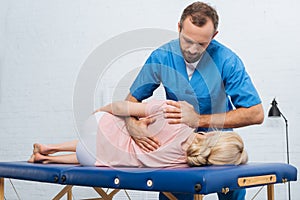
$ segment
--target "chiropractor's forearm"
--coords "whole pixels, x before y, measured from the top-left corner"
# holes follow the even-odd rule
[[[199,127],[212,128],[237,128],[255,124],[261,124],[264,118],[264,114],[261,103],[257,105],[247,108],[240,108],[224,113],[208,115],[199,115]]]

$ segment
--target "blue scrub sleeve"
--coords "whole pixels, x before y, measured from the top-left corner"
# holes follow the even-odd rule
[[[224,73],[224,87],[225,85],[226,94],[229,95],[232,103],[236,108],[242,107],[246,107],[247,108],[261,103],[261,100],[257,91],[255,87],[252,82],[250,77],[246,71],[244,65],[240,59],[236,56],[232,56],[231,58],[226,61],[225,65],[227,65],[227,69]]]

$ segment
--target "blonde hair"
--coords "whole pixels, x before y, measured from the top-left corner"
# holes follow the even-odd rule
[[[187,162],[189,166],[214,165],[218,165],[231,164],[238,165],[247,163],[248,159],[248,155],[244,148],[244,144],[242,139],[237,133],[233,132],[225,132],[216,131],[203,134],[203,138],[199,137],[200,138],[195,138],[194,142],[190,146],[187,151]]]

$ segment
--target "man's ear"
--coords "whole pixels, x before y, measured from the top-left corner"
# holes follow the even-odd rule
[[[180,22],[178,22],[178,32],[181,32],[182,27],[181,26]]]

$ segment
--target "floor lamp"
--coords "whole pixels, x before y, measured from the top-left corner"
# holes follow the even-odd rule
[[[287,159],[287,163],[290,164],[289,155],[289,146],[288,129],[288,121],[284,115],[282,114],[277,105],[278,104],[275,99],[276,98],[274,98],[271,104],[272,105],[269,111],[268,116],[269,117],[282,117],[284,119],[286,127],[286,143]],[[291,200],[290,191],[290,182],[288,182],[288,192],[289,200]]]

